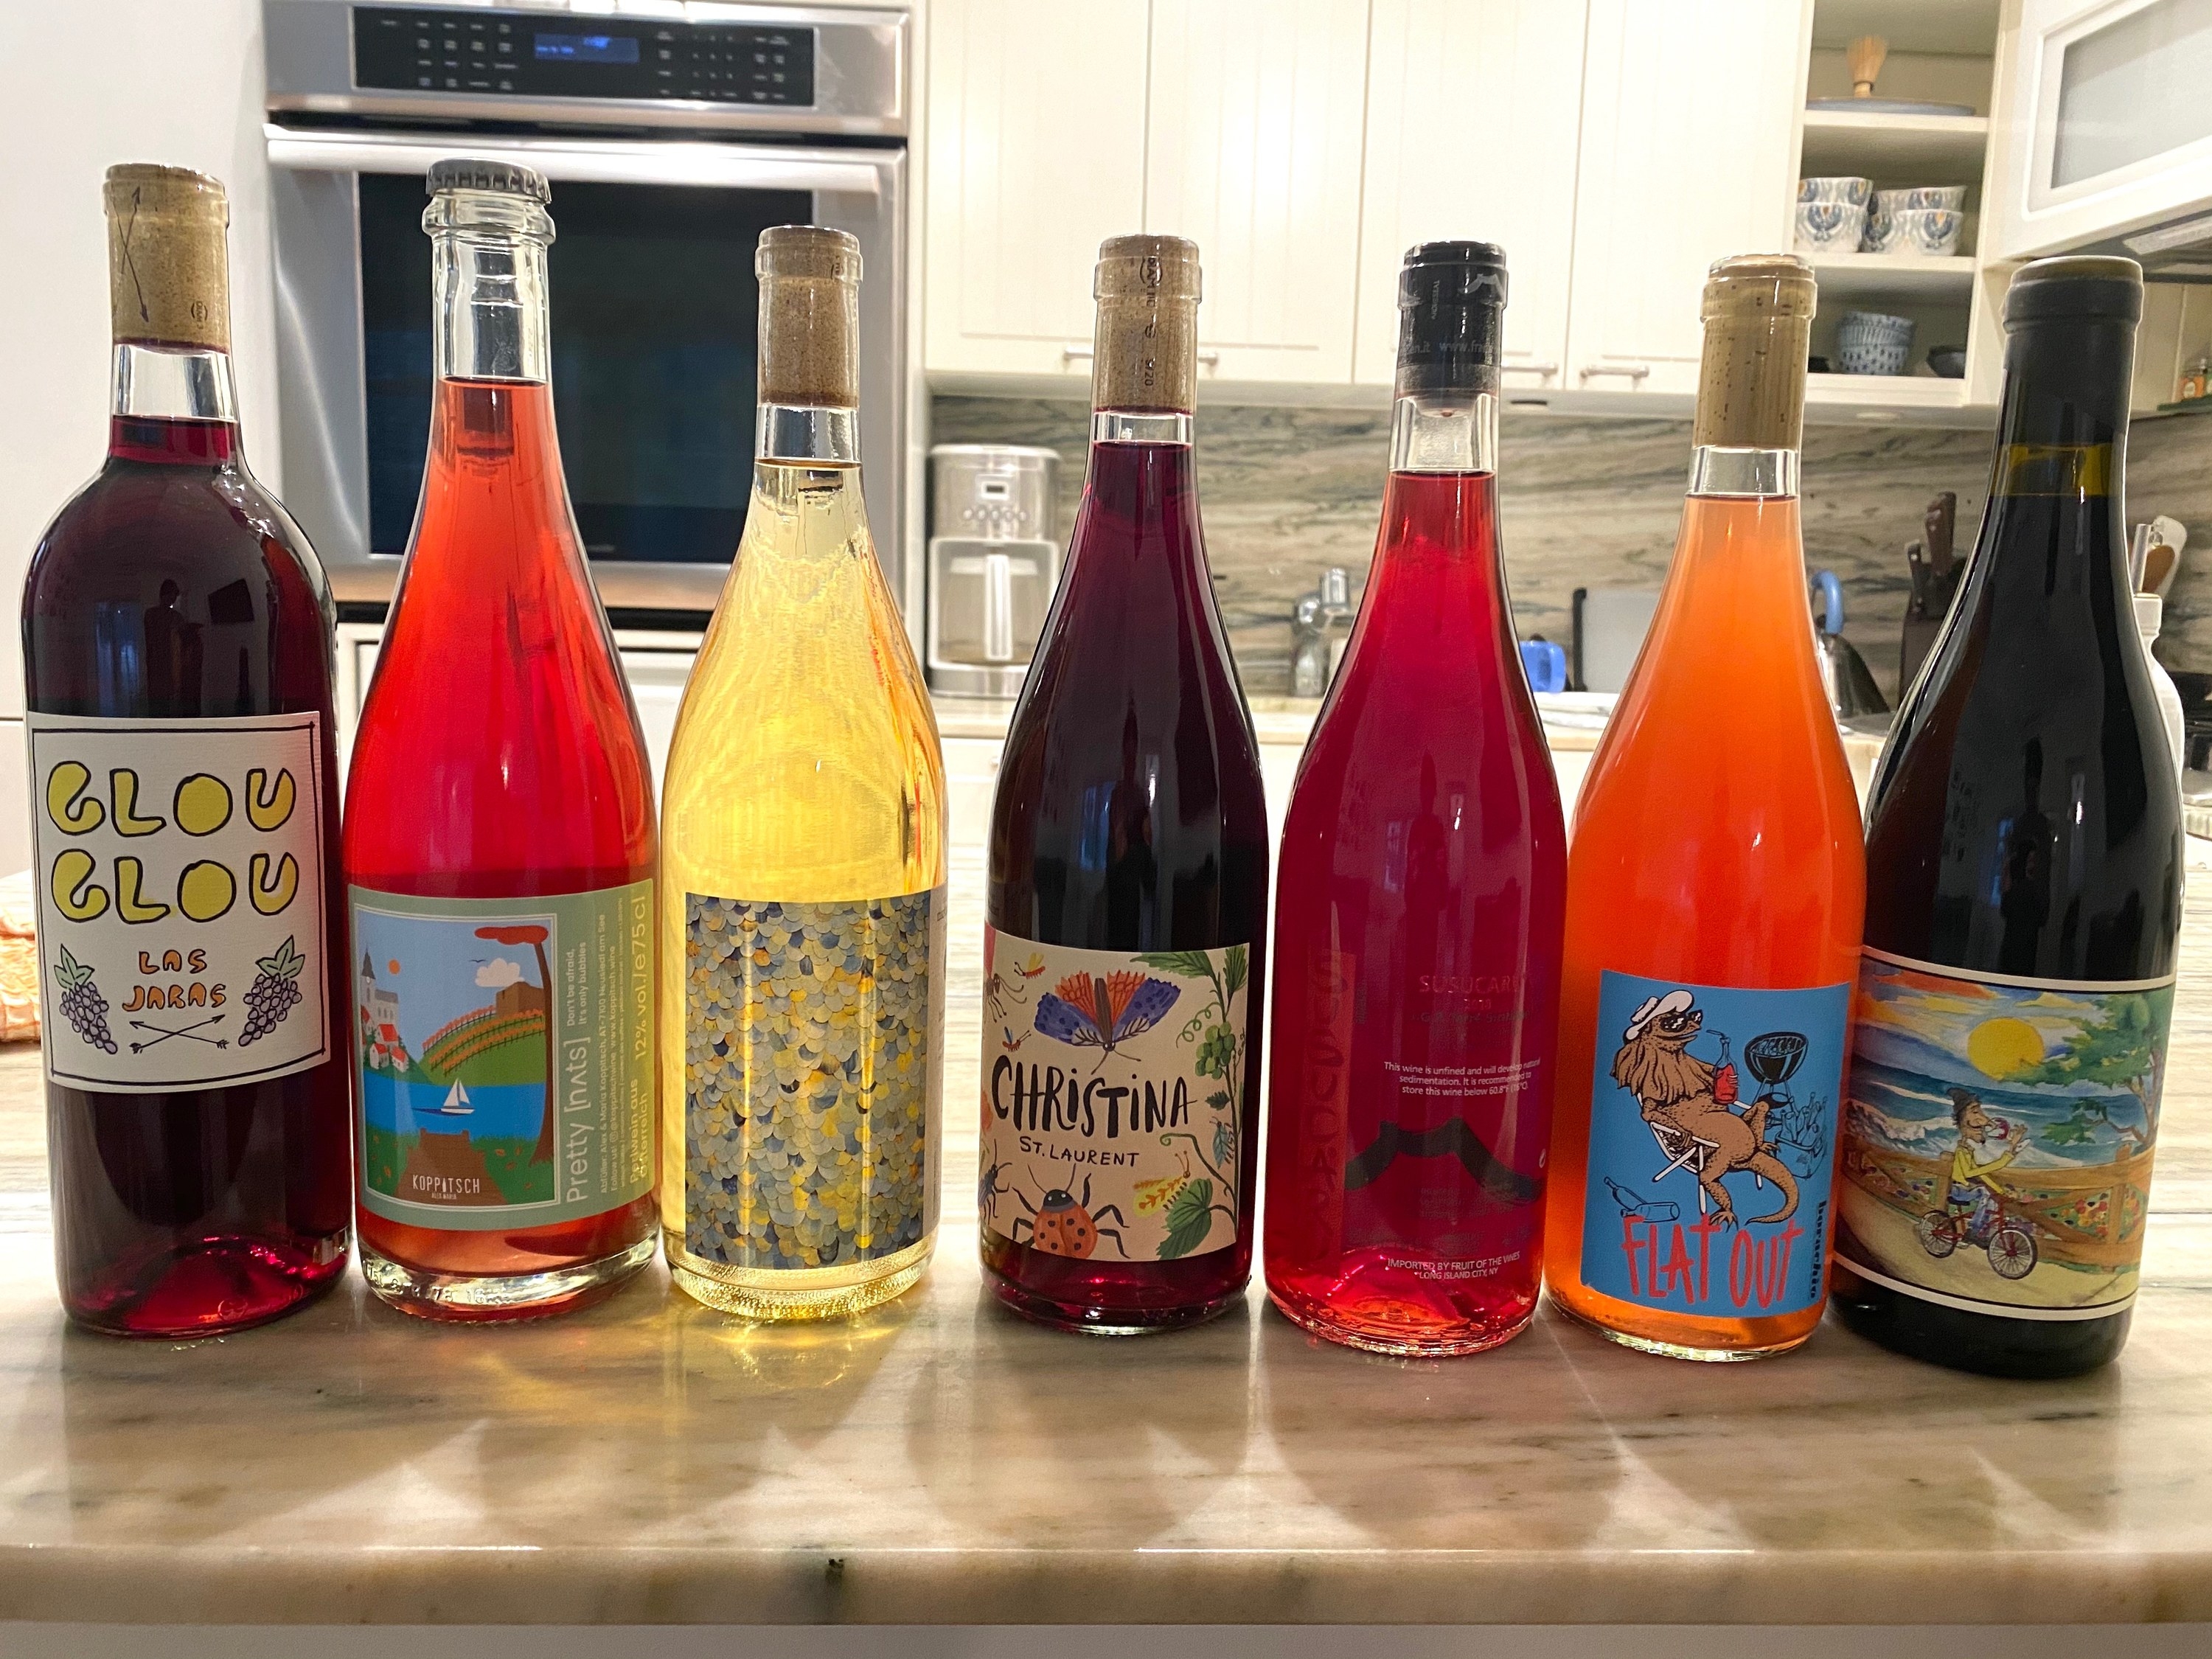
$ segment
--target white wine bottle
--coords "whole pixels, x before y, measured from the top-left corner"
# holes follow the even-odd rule
[[[940,743],[919,665],[875,556],[861,494],[857,436],[857,242],[842,231],[800,225],[769,228],[758,244],[760,378],[756,477],[743,538],[680,708],[664,787],[659,998],[664,1240],[676,1283],[703,1303],[754,1319],[807,1319],[848,1316],[895,1297],[920,1278],[933,1248],[939,1179],[945,906],[945,790]]]

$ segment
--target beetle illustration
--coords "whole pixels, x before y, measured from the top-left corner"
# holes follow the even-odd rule
[[[1040,1205],[1033,1205],[1018,1188],[1013,1194],[1031,1216],[1016,1218],[1013,1225],[1016,1243],[1026,1242],[1040,1253],[1073,1258],[1091,1257],[1101,1237],[1111,1238],[1125,1260],[1128,1255],[1120,1231],[1115,1228],[1102,1228],[1097,1222],[1109,1217],[1125,1226],[1127,1221],[1116,1205],[1105,1205],[1094,1212],[1091,1210],[1091,1182],[1087,1174],[1080,1201],[1064,1188],[1048,1188]],[[1026,1225],[1030,1231],[1030,1239],[1022,1240],[1019,1232]]]

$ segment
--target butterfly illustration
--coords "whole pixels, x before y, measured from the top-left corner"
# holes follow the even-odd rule
[[[1034,1023],[1038,1032],[1077,1047],[1092,1047],[1100,1049],[1100,1064],[1121,1042],[1154,1026],[1179,1000],[1181,988],[1168,981],[1126,971],[1099,976],[1080,974],[1066,976],[1038,1000]]]

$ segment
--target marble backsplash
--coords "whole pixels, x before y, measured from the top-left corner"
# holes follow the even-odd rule
[[[1347,566],[1357,593],[1371,556],[1388,454],[1387,412],[1266,406],[1202,406],[1198,422],[1197,455],[1208,551],[1225,621],[1249,694],[1288,691],[1291,607],[1330,564]],[[1501,429],[1501,504],[1508,574],[1519,633],[1567,641],[1575,588],[1657,586],[1663,576],[1678,525],[1690,446],[1687,421],[1591,418],[1508,409]],[[1989,432],[1860,424],[1808,427],[1804,447],[1803,514],[1808,569],[1833,569],[1844,584],[1847,635],[1865,657],[1885,695],[1895,698],[1901,620],[1910,589],[1904,547],[1919,536],[1927,501],[1945,489],[1959,494],[1960,551],[1970,546],[1984,505],[1991,441]],[[2188,526],[2193,539],[2170,598],[2159,655],[2171,668],[2212,670],[2212,419],[2168,417],[2136,422],[2130,441],[2129,510],[2132,520],[2165,513]],[[1058,538],[1064,543],[1082,484],[1089,408],[1074,401],[940,396],[932,400],[933,441],[1042,444],[1062,455]]]

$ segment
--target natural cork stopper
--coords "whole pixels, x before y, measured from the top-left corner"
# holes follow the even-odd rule
[[[147,162],[111,167],[102,191],[107,220],[112,336],[118,342],[230,350],[226,232],[228,220],[228,193],[220,180],[198,172]]]
[[[1093,285],[1098,307],[1095,338],[1093,405],[1096,410],[1128,412],[1188,413],[1195,410],[1196,318],[1201,288],[1198,246],[1194,242],[1167,235],[1134,234],[1112,238],[1102,244]]]
[[[858,240],[848,233],[811,224],[769,227],[760,236],[755,263],[760,285],[759,401],[765,404],[805,407],[858,408],[859,397],[857,297],[862,264]]]
[[[1722,260],[1711,267],[1703,296],[1704,345],[1692,440],[1699,447],[1796,450],[1801,447],[1808,353],[1816,297],[1814,276],[1807,262],[1789,255],[1744,255]]]

